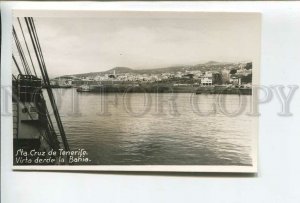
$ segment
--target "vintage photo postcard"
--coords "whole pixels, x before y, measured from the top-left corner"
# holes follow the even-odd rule
[[[255,113],[256,105],[256,97],[253,87],[259,84],[261,17],[259,13],[179,12],[115,11],[51,11],[15,10],[13,14],[12,37],[12,136],[13,142],[12,161],[14,170],[62,170],[151,171],[208,172],[226,172],[257,173],[258,118]]]

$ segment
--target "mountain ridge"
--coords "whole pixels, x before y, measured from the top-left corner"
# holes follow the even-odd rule
[[[227,62],[207,61],[209,62],[193,65],[181,65],[165,67],[160,68],[144,69],[133,69],[128,67],[124,67],[120,66],[121,67],[115,67],[109,70],[105,71],[94,72],[75,74],[71,74],[60,76],[61,77],[71,76],[82,77],[94,77],[98,75],[105,74],[113,74],[115,70],[116,74],[125,73],[147,74],[158,74],[166,72],[193,71],[197,70],[204,71],[219,71],[225,67],[226,66],[237,66],[238,64],[245,63],[250,63],[248,62],[237,62],[235,63],[231,62]]]

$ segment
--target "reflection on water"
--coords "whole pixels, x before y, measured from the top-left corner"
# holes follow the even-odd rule
[[[166,94],[153,94],[131,93],[124,98],[122,94],[108,94],[78,93],[73,89],[66,89],[62,90],[56,89],[57,101],[71,150],[83,148],[88,151],[91,164],[104,165],[198,165],[251,165],[251,145],[253,131],[252,126],[253,118],[247,115],[245,110],[240,116],[229,117],[220,112],[216,105],[217,113],[204,116],[204,112],[213,111],[212,104],[215,100],[215,95],[198,95],[192,107],[191,102],[191,93]],[[238,95],[226,95],[226,109],[230,112],[236,111],[240,101]],[[251,96],[241,96],[249,100]],[[198,109],[203,113],[201,114],[194,111]],[[195,108],[196,103],[199,108]]]

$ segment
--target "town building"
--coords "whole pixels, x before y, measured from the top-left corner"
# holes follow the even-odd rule
[[[240,87],[241,83],[241,78],[237,76],[233,75],[230,77],[230,83],[234,85],[239,85]]]

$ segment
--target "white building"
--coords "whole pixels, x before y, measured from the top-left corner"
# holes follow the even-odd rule
[[[201,79],[201,85],[205,86],[209,86],[213,84],[213,76],[211,72],[208,71],[204,73],[206,74],[200,77]]]
[[[233,76],[231,77],[229,82],[235,85],[241,85],[241,78],[239,77]]]
[[[209,76],[202,76],[201,79],[201,85],[208,86],[213,84],[213,78]]]

